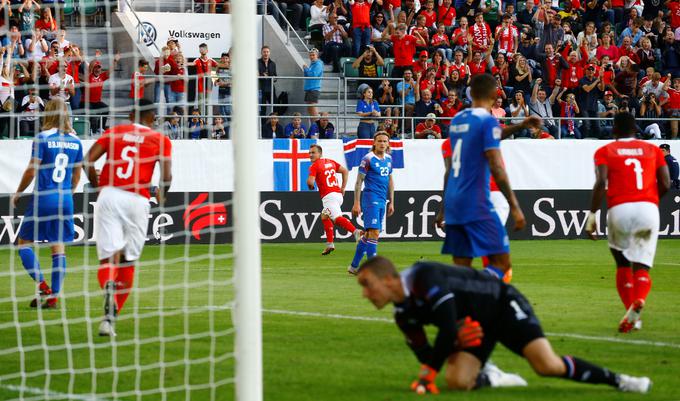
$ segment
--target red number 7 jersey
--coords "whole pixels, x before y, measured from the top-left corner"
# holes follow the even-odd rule
[[[596,166],[603,165],[608,166],[607,199],[607,204],[609,208],[622,203],[637,202],[651,202],[658,205],[659,200],[656,176],[657,169],[666,164],[662,151],[656,145],[632,138],[617,140],[599,148],[596,152],[594,158]]]
[[[99,186],[112,186],[150,198],[149,187],[156,163],[162,159],[171,159],[171,142],[168,137],[145,126],[136,124],[129,124],[116,126],[106,131],[96,142],[106,151],[106,160],[99,179]]]

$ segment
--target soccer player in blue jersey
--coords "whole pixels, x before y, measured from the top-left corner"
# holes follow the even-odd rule
[[[19,233],[19,255],[24,267],[32,278],[38,283],[40,297],[31,301],[31,307],[53,308],[57,306],[57,301],[65,275],[66,261],[64,243],[72,242],[74,238],[73,207],[72,193],[79,182],[82,168],[83,150],[81,142],[73,132],[67,107],[62,99],[53,99],[46,104],[43,129],[34,140],[31,159],[12,198],[12,204],[16,207],[22,193],[37,176],[34,192],[29,201]],[[52,289],[46,283],[32,245],[33,241],[45,241],[50,245],[52,253]]]
[[[392,176],[392,157],[388,154],[389,144],[389,135],[384,131],[379,131],[374,136],[372,150],[362,159],[356,181],[354,195],[354,204],[351,213],[356,217],[363,212],[364,236],[358,241],[354,257],[348,269],[349,274],[357,275],[358,267],[365,254],[369,259],[377,254],[377,246],[385,211],[389,217],[394,213],[394,186]]]
[[[475,75],[471,81],[472,108],[460,112],[452,119],[449,129],[449,137],[443,147],[446,170],[444,180],[444,193],[442,207],[437,217],[437,224],[445,227],[446,238],[441,253],[453,255],[453,260],[456,265],[471,266],[473,257],[489,256],[489,264],[485,270],[489,273],[501,279],[510,268],[509,241],[507,234],[490,200],[489,179],[492,174],[498,187],[508,201],[516,230],[522,229],[525,224],[525,219],[513,192],[503,165],[500,149],[502,131],[496,118],[489,113],[496,99],[496,83],[494,78],[487,74]]]

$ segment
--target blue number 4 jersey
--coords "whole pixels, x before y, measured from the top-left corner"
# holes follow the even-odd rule
[[[494,212],[492,203],[489,198],[490,172],[488,161],[484,152],[493,149],[499,149],[502,130],[499,125],[497,119],[486,110],[481,108],[474,108],[461,111],[452,119],[449,129],[449,137],[442,145],[443,157],[451,157],[451,169],[447,179],[446,191],[444,195],[445,200],[445,224],[464,224],[470,222],[492,218]]]

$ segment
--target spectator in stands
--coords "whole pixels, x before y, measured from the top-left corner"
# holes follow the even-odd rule
[[[392,119],[389,118],[384,120],[378,125],[378,131],[383,131],[387,132],[391,139],[395,139],[399,137],[400,133],[399,129],[397,125]]]
[[[228,52],[223,52],[218,63],[217,74],[218,78],[216,84],[218,88],[218,103],[220,104],[217,111],[218,115],[222,116],[224,125],[226,128],[227,135],[229,135],[230,117],[232,111],[231,104],[232,103],[231,90],[232,82],[230,66],[230,56]]]
[[[578,103],[582,117],[589,117],[593,118],[598,117],[598,100],[602,98],[605,88],[602,78],[604,73],[602,68],[597,76],[595,74],[596,67],[590,63],[586,68],[585,76],[579,80]],[[596,138],[600,137],[599,121],[584,119],[582,129],[588,136],[592,136]]]
[[[98,59],[89,64],[89,70],[86,78],[88,83],[85,88],[84,99],[86,110],[90,110],[90,113],[95,116],[102,115],[101,120],[97,116],[90,119],[92,130],[97,133],[101,134],[106,126],[106,116],[107,112],[100,113],[99,110],[107,109],[108,105],[103,102],[102,93],[105,82],[110,78],[110,74],[108,70],[103,70],[102,64]],[[114,70],[120,59],[120,53],[115,53],[113,60]]]
[[[42,34],[40,30],[34,30],[31,37],[25,40],[26,58],[30,61],[38,62],[43,59],[49,50],[49,46]]]
[[[166,117],[164,124],[163,122],[162,130],[164,134],[173,140],[184,139],[184,135],[182,127],[180,123],[180,114],[176,111],[172,111],[168,117]]]
[[[335,130],[333,124],[329,120],[329,112],[320,112],[320,118],[312,123],[309,130],[308,136],[309,138],[328,139],[336,139]]]
[[[452,0],[440,0],[438,9],[437,26],[442,25],[446,26],[446,34],[449,35],[451,34],[453,30],[452,28],[455,24],[456,14],[456,10],[452,3]]]
[[[661,80],[661,73],[655,72],[651,74],[651,79],[647,82],[641,87],[641,95],[643,96],[651,93],[655,94],[656,99],[660,99],[669,96],[666,92],[667,87]]]
[[[532,127],[531,126],[528,130],[531,138],[534,139],[555,139],[555,137],[540,128]]]
[[[432,62],[429,58],[429,54],[427,50],[423,50],[419,52],[418,60],[414,61],[412,67],[414,75],[417,77],[417,81],[420,81],[420,78],[425,76],[426,71],[432,66]]]
[[[483,74],[489,72],[489,65],[494,63],[491,57],[491,47],[486,52],[482,52],[478,50],[472,51],[469,53],[468,62],[468,69],[470,73],[470,77],[472,77],[479,74]]]
[[[14,110],[15,104],[14,99],[14,86],[12,74],[12,69],[11,64],[12,62],[11,51],[0,68],[0,136],[10,136],[9,128],[10,118],[9,113]],[[6,129],[8,133],[4,133]]]
[[[661,144],[659,146],[662,151],[664,155],[665,160],[669,170],[670,182],[671,183],[670,187],[676,190],[680,190],[680,167],[676,158],[671,155],[671,149],[669,144]]]
[[[349,54],[349,49],[345,42],[349,36],[342,25],[337,22],[337,14],[331,13],[329,16],[327,24],[323,26],[322,33],[324,37],[323,54],[323,59],[326,64],[332,64],[334,73],[341,72],[339,71],[344,67],[339,64],[340,58]]]
[[[273,79],[267,78],[277,76],[276,63],[270,59],[270,48],[266,45],[261,48],[261,57],[258,61],[258,73],[261,78],[259,80],[259,104],[270,104],[273,96],[275,95],[275,91],[273,83]],[[266,110],[266,106],[262,106],[260,110],[261,115],[265,115]]]
[[[19,118],[19,132],[21,136],[33,136],[40,131],[40,119],[38,114],[43,111],[45,106],[43,100],[38,95],[38,93],[34,87],[29,87],[27,95],[23,97],[20,108],[21,114]]]
[[[185,105],[185,91],[186,83],[188,79],[186,69],[184,66],[185,62],[184,56],[182,52],[177,52],[174,56],[177,66],[177,74],[175,78],[170,81],[170,103],[174,107],[180,107],[183,112],[180,114],[185,114],[184,103]]]
[[[359,54],[363,51],[366,46],[370,45],[372,29],[370,19],[370,9],[374,0],[348,0],[351,8],[353,39],[353,53],[354,57],[359,57]]]
[[[512,57],[517,51],[519,44],[519,31],[512,23],[512,16],[509,14],[504,14],[502,18],[502,24],[495,29],[494,39],[498,44],[499,54],[503,54]]]
[[[162,47],[160,56],[155,60],[154,73],[156,76],[156,81],[154,87],[154,103],[160,106],[160,95],[162,90],[165,98],[166,108],[169,112],[172,106],[171,96],[171,89],[170,84],[174,78],[178,73],[178,67],[169,47],[166,46]]]
[[[511,67],[509,75],[509,81],[508,83],[515,91],[520,90],[524,93],[528,93],[531,91],[533,79],[532,74],[532,70],[528,64],[526,58],[521,55],[517,55],[515,64]]]
[[[359,77],[366,78],[379,78],[378,69],[379,66],[384,66],[384,61],[383,59],[373,46],[368,46],[358,59],[354,61],[351,68],[357,69],[359,73]],[[371,86],[375,93],[381,81],[374,79],[369,80],[359,80],[359,85],[365,84]]]
[[[614,100],[613,91],[605,91],[603,99],[598,102],[598,115],[601,119],[600,121],[601,139],[607,139],[612,138],[613,118],[619,111],[618,106]]]
[[[392,106],[396,106],[397,104],[395,97],[396,90],[388,79],[383,79],[380,84],[377,91],[375,93],[378,103],[384,107],[384,111],[382,114],[387,117],[395,116],[399,116],[399,107],[390,107]]]
[[[380,117],[381,115],[379,103],[373,98],[373,89],[369,86],[363,90],[361,99],[357,102],[356,111],[357,115],[361,118],[357,130],[357,137],[361,139],[371,139],[375,133],[375,124],[374,117]]]
[[[638,105],[636,95],[637,83],[639,68],[636,64],[633,64],[627,56],[622,56],[617,63],[618,71],[614,80],[615,87],[618,93],[629,100],[631,109],[636,110]]]
[[[335,13],[337,15],[339,24],[342,25],[345,31],[349,31],[350,26],[349,21],[350,14],[347,7],[346,8],[345,0],[332,0],[329,8],[331,13]]]
[[[562,101],[562,96],[567,92],[567,88],[565,87],[560,89],[559,93],[557,96],[557,100],[560,106],[561,115],[560,116],[565,119],[562,123],[561,128],[561,137],[564,138],[581,139],[582,137],[581,133],[576,124],[576,115],[580,113],[580,110],[573,93],[568,93],[566,96],[566,101]],[[555,88],[556,91],[559,88]]]
[[[2,38],[2,46],[6,48],[5,54],[9,54],[10,50],[11,50],[12,59],[19,60],[25,56],[25,49],[21,39],[21,35],[17,26],[16,25],[12,25],[9,30],[8,34]]]
[[[432,97],[432,93],[427,89],[419,91],[415,90],[415,96],[416,100],[414,113],[416,117],[420,117],[420,119],[416,120],[416,124],[422,122],[424,117],[433,112],[436,116],[440,116],[443,112],[443,109],[441,107]]]
[[[308,29],[311,34],[309,37],[316,45],[321,46],[321,38],[314,34],[320,32],[321,32],[323,27],[328,23],[329,17],[329,12],[328,7],[323,4],[323,0],[313,0],[310,10],[311,19],[310,20]]]
[[[621,46],[623,45],[623,38],[627,37],[631,38],[631,45],[636,47],[643,34],[641,28],[645,20],[639,17],[634,19],[631,26],[624,29],[619,37],[618,45]]]
[[[403,73],[403,81],[398,82],[396,87],[398,104],[403,104],[404,112],[404,117],[409,117],[413,116],[415,109],[415,92],[417,88],[417,84],[413,77],[412,69],[405,69]],[[412,132],[412,125],[410,120],[404,120],[404,124],[402,126],[404,131],[408,132]]]
[[[496,101],[492,107],[491,112],[492,115],[498,119],[501,126],[505,125],[506,110],[503,106],[503,99],[501,98],[497,98]]]
[[[200,139],[204,139],[208,137],[207,132],[205,126],[205,121],[201,116],[200,109],[194,108],[191,113],[191,116],[188,123],[188,129],[189,139],[196,140]]]
[[[51,8],[47,7],[43,7],[41,10],[41,17],[35,23],[35,29],[40,30],[43,34],[47,41],[51,41],[55,39],[57,35],[58,28],[56,22],[52,16]]]
[[[470,51],[469,42],[470,37],[469,33],[468,20],[466,16],[461,16],[459,23],[459,27],[454,30],[451,36],[450,42],[452,47],[453,47],[454,53],[461,51],[466,54]]]
[[[525,4],[525,8],[517,13],[517,22],[521,28],[534,28],[534,17],[538,9],[538,8],[533,0],[527,0]]]
[[[441,128],[436,124],[436,115],[433,113],[428,113],[426,117],[425,121],[420,123],[416,126],[415,135],[415,139],[442,139]]]
[[[50,99],[60,98],[66,102],[70,113],[71,105],[68,100],[75,94],[75,84],[72,76],[66,73],[66,64],[63,59],[59,61],[58,72],[50,76],[48,83],[50,91]]]
[[[436,78],[436,72],[435,68],[431,67],[427,71],[424,79],[421,80],[419,84],[419,88],[421,92],[426,89],[430,91],[434,100],[438,102],[443,98],[447,97],[448,91],[446,86],[443,81]]]
[[[434,54],[437,53],[441,54],[448,60],[453,60],[453,51],[450,45],[449,39],[446,33],[446,25],[439,25],[435,34],[432,35],[430,51]]]
[[[280,22],[287,18],[288,10],[291,10],[289,21],[294,29],[306,30],[306,25],[305,27],[306,22],[303,18],[303,12],[304,10],[300,0],[280,0],[276,2],[278,6],[281,11],[281,18]],[[285,26],[285,23],[280,25]]]
[[[40,85],[40,97],[44,99],[48,99],[49,95],[48,80],[51,75],[57,72],[58,68],[58,58],[57,54],[58,50],[58,46],[55,42],[49,46],[48,52],[39,63],[40,67],[39,83]]]
[[[564,42],[564,31],[561,25],[561,16],[549,7],[549,5],[546,5],[536,13],[535,20],[543,22],[544,26],[539,43],[539,49],[543,50],[547,44],[551,44],[554,47],[559,48]]]
[[[568,68],[562,70],[562,74],[561,78],[563,86],[573,92],[579,87],[579,82],[584,75],[584,69],[586,68],[588,59],[585,47],[581,47],[578,51],[570,51],[567,60]]]
[[[201,43],[199,46],[200,57],[195,59],[192,63],[188,63],[188,65],[192,65],[196,67],[197,83],[198,103],[200,111],[204,111],[209,100],[212,86],[212,81],[210,78],[212,72],[217,68],[218,64],[215,60],[208,56],[208,47],[206,43]]]
[[[214,118],[213,128],[212,128],[210,138],[215,139],[230,139],[229,135],[229,131],[227,127],[226,127],[224,123],[225,122],[224,117],[218,116]]]
[[[64,55],[64,50],[68,47],[70,46],[70,42],[66,38],[66,31],[62,29],[58,31],[56,38],[54,41],[58,44],[59,49],[58,50],[58,55],[61,57],[65,56]]]
[[[132,78],[131,87],[129,95],[130,98],[135,100],[144,98],[144,94],[145,80],[144,76],[148,70],[149,64],[146,60],[140,59],[138,63],[137,71],[134,72]]]
[[[429,46],[430,42],[430,38],[429,31],[425,24],[426,24],[426,17],[422,14],[417,16],[416,21],[416,25],[410,28],[409,33],[414,36],[417,34],[424,40],[424,45],[416,44],[416,52],[428,51]]]
[[[284,138],[284,128],[279,122],[278,113],[272,112],[269,117],[266,123],[262,127],[262,139]]]
[[[177,54],[181,53],[181,46],[178,40],[176,39],[168,39],[166,43],[166,45],[170,50],[171,55],[176,59]]]
[[[67,74],[73,77],[75,93],[70,100],[70,105],[72,110],[78,110],[81,108],[81,104],[83,81],[86,74],[86,64],[82,58],[79,47],[73,43],[72,45],[64,49],[64,58],[67,64],[66,71]]]
[[[543,80],[539,77],[534,83],[530,100],[529,109],[531,115],[535,115],[542,119],[543,123],[542,129],[548,131],[553,137],[557,138],[559,135],[559,129],[557,124],[553,118],[553,112],[552,108],[555,102],[557,91],[553,91],[550,97],[548,97],[545,88],[541,86]]]
[[[322,79],[306,79],[304,82],[304,88],[305,94],[304,101],[308,104],[307,111],[310,118],[316,117],[318,113],[316,105],[318,104],[322,83]],[[303,67],[304,76],[312,78],[321,78],[323,75],[323,63],[319,58],[319,53],[317,49],[313,48],[309,52],[310,65],[304,64]]]
[[[284,132],[284,138],[297,139],[303,139],[307,137],[307,128],[302,122],[301,114],[297,112],[293,113],[293,118],[291,122],[286,125]]]
[[[40,10],[41,6],[37,1],[33,0],[24,0],[17,10],[19,15],[19,29],[23,37],[31,35],[33,31],[35,26],[36,18],[35,11]]]
[[[670,139],[677,139],[678,135],[678,127],[680,119],[680,78],[672,78],[672,86],[667,89],[668,94],[667,111],[667,116],[671,118],[670,125]]]
[[[640,108],[639,117],[645,120],[638,120],[642,129],[643,129],[646,136],[645,139],[661,139],[661,130],[659,125],[656,121],[662,114],[658,99],[653,91],[643,95],[643,98],[640,103]]]
[[[458,73],[457,76],[463,84],[467,85],[470,78],[470,71],[469,66],[465,63],[464,56],[464,52],[460,49],[455,51],[454,55],[454,59],[449,68],[449,78],[451,81],[454,71]],[[461,95],[460,90],[459,92],[459,98]]]
[[[387,39],[383,38],[383,33],[387,28],[387,23],[385,20],[385,16],[383,12],[377,12],[373,18],[373,22],[371,28],[371,44],[376,50],[381,57],[387,57],[391,52],[391,45]]]
[[[528,105],[526,104],[524,92],[520,89],[515,91],[509,108],[510,114],[512,118],[510,121],[510,124],[520,124],[524,119],[530,115]],[[529,133],[528,130],[524,129],[514,135],[517,137],[529,137]]]
[[[596,57],[601,60],[605,55],[609,56],[610,60],[618,60],[619,54],[619,48],[613,45],[612,40],[613,34],[609,33],[601,34],[601,45],[598,46],[596,50]]]
[[[472,50],[474,51],[487,52],[493,45],[494,41],[492,31],[489,25],[484,20],[484,14],[478,11],[475,15],[475,23],[470,29],[470,33],[472,37]]]
[[[425,46],[426,44],[425,40],[416,32],[415,36],[411,35],[406,35],[406,30],[407,28],[405,24],[399,24],[396,29],[396,35],[391,35],[390,38],[393,44],[395,59],[395,64],[391,76],[394,78],[400,78],[403,76],[405,69],[412,69],[413,57],[416,52],[416,45]],[[383,33],[384,37],[387,37],[387,29]]]

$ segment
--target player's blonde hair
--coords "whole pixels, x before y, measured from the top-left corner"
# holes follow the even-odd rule
[[[56,98],[47,102],[45,109],[45,113],[42,124],[42,129],[45,130],[56,128],[61,132],[66,133],[70,133],[74,131],[71,124],[70,119],[69,111],[64,100]]]
[[[388,140],[388,146],[386,150],[386,153],[390,153],[391,150],[389,144],[390,136],[386,131],[382,130],[381,131],[377,131],[374,135],[373,140],[373,144],[371,148],[371,151],[374,152],[375,150],[375,139],[379,136],[386,136]]]

